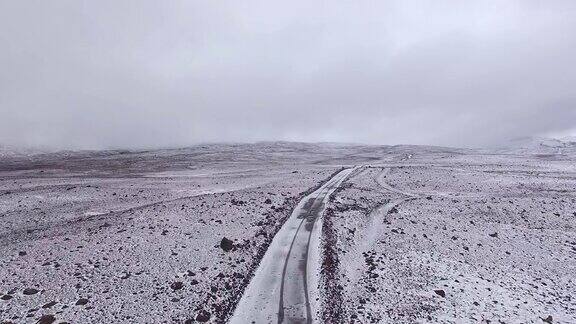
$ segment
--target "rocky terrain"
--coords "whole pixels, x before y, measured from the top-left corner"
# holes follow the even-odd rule
[[[576,161],[572,145],[531,152],[527,149],[469,150],[432,147],[281,143],[201,145],[185,149],[146,151],[96,151],[14,154],[4,154],[0,160],[0,323],[160,323],[227,322],[272,238],[301,198],[321,185],[343,166],[360,166],[331,197],[322,221],[321,309],[317,310],[326,322],[390,323],[437,322],[487,322],[568,323],[576,321],[576,275]]]
[[[97,154],[83,153],[79,156],[41,156],[32,160],[10,161],[2,165],[0,188],[0,319],[16,323],[44,321],[80,323],[123,322],[147,322],[224,321],[237,301],[271,239],[302,195],[331,175],[338,168],[329,166],[312,166],[260,163],[253,157],[248,161],[227,161],[217,150],[212,157],[205,158],[206,165],[190,162],[190,169],[176,165],[177,159],[172,156],[119,153]]]
[[[399,163],[371,164],[347,181],[333,197],[326,213],[324,225],[324,250],[327,256],[324,278],[327,293],[323,311],[325,320],[336,318],[339,322],[377,323],[467,323],[471,322],[526,323],[576,323],[576,301],[573,296],[576,285],[576,163],[564,155],[556,157],[500,155],[460,155],[438,159],[416,154],[410,159]],[[333,303],[335,297],[342,302]]]

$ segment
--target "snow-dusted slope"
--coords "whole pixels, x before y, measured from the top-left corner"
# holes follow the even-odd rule
[[[496,151],[517,154],[572,154],[576,153],[576,141],[569,137],[560,139],[554,138],[532,137],[525,137],[512,140],[498,147]]]

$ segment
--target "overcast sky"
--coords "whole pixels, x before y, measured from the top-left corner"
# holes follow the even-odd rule
[[[0,0],[0,144],[65,148],[102,148],[180,146],[202,142],[279,140],[356,142],[390,144],[400,143],[469,146],[492,144],[513,137],[546,134],[571,134],[576,128],[576,0],[394,1],[316,1],[312,0],[272,1],[158,1]]]

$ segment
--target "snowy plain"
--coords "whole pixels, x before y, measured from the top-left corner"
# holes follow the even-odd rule
[[[572,144],[536,145],[510,149],[478,150],[415,146],[381,146],[276,142],[272,143],[200,145],[183,149],[144,151],[95,151],[7,154],[0,158],[0,321],[7,323],[159,323],[228,322],[273,238],[301,200],[344,167],[357,167],[332,194],[322,214],[315,317],[319,322],[444,323],[484,322],[565,323],[576,322],[576,234],[576,151]]]

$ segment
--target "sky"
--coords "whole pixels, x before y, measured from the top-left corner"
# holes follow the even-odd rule
[[[16,146],[37,146],[64,149],[146,148],[183,146],[209,142],[245,142],[281,140],[315,142],[322,141],[379,144],[421,144],[459,146],[487,146],[518,137],[553,134],[574,135],[576,131],[576,0],[485,0],[481,1],[441,0],[320,1],[314,0],[271,1],[233,0],[180,1],[64,0],[0,0],[0,144]]]

